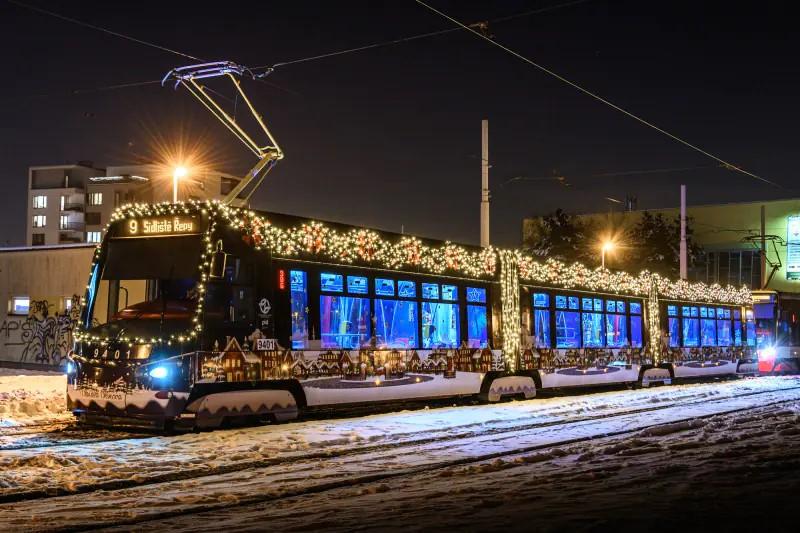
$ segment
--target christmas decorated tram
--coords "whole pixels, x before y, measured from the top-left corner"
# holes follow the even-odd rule
[[[307,409],[468,396],[491,402],[508,396],[530,398],[543,389],[620,384],[644,385],[684,378],[735,376],[755,371],[749,291],[675,281],[646,273],[636,275],[550,261],[540,262],[517,251],[473,247],[230,207],[215,202],[129,206],[117,210],[94,257],[69,370],[68,402],[75,415],[88,422],[213,428],[230,419],[288,420]]]

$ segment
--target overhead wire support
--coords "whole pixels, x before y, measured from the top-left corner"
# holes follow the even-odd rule
[[[730,170],[738,172],[781,189],[786,189],[779,184],[727,161],[659,127],[631,112],[594,93],[578,84],[539,64],[508,47],[498,42],[492,37],[465,24],[420,0],[414,0],[420,5],[482,39],[532,66],[621,113],[658,132],[718,162]]]
[[[256,110],[242,88],[239,78],[246,74],[252,78],[252,73],[245,67],[229,61],[218,61],[198,64],[175,68],[167,73],[162,80],[162,85],[173,80],[175,89],[181,84],[197,99],[238,139],[260,159],[226,197],[222,202],[228,205],[246,206],[250,198],[263,181],[276,162],[284,157],[283,152],[261,116]],[[211,90],[197,81],[199,80],[227,77],[233,84],[242,100],[247,107],[268,141],[265,145],[260,144],[237,122],[236,118],[227,113],[214,98]]]

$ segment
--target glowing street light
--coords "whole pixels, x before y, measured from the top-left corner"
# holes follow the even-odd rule
[[[615,246],[614,242],[610,241],[606,241],[602,244],[601,251],[601,264],[602,268],[605,268],[605,259],[606,253],[614,250]]]
[[[180,179],[185,177],[188,175],[188,171],[186,167],[182,166],[178,166],[173,169],[173,203],[178,203],[178,183]]]

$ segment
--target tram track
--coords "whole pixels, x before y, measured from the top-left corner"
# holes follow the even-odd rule
[[[463,425],[456,428],[462,430],[429,437],[417,438],[407,438],[420,433],[415,432],[402,434],[402,440],[355,447],[339,447],[291,456],[275,457],[233,463],[213,468],[197,468],[165,473],[137,479],[116,479],[93,484],[79,485],[68,489],[61,487],[51,487],[40,490],[0,494],[0,504],[51,499],[100,491],[114,491],[180,481],[197,480],[208,477],[246,471],[301,464],[303,462],[370,453],[379,453],[410,447],[457,441],[478,437],[502,437],[539,429],[548,429],[595,422],[600,423],[617,418],[656,412],[677,407],[690,407],[695,405],[727,402],[736,399],[768,394],[800,390],[800,386],[747,392],[715,399],[702,398],[689,401],[675,401],[658,405],[605,413],[574,417],[564,420],[553,420],[522,424],[503,425],[489,428],[482,424],[480,430],[463,431]],[[735,410],[723,411],[714,414],[726,414]]]
[[[751,405],[718,411],[698,416],[693,415],[650,424],[638,425],[632,428],[590,434],[585,436],[568,438],[533,445],[513,447],[499,451],[449,459],[393,470],[383,470],[367,474],[353,476],[345,473],[339,474],[339,479],[295,488],[282,489],[277,493],[273,491],[266,491],[255,494],[250,493],[238,494],[236,501],[217,502],[213,504],[204,504],[182,509],[160,510],[159,513],[122,518],[117,517],[105,523],[76,524],[52,529],[52,531],[67,532],[106,529],[113,529],[166,519],[249,506],[293,498],[318,494],[344,488],[349,488],[444,470],[450,468],[486,462],[559,447],[573,445],[603,439],[628,436],[663,426],[668,426],[694,420],[699,420],[760,410],[785,404],[796,403],[800,398],[781,399],[757,405]],[[627,412],[609,418],[616,418],[636,413]],[[770,391],[764,391],[757,394],[765,394]],[[716,400],[712,403],[717,403],[724,400]]]

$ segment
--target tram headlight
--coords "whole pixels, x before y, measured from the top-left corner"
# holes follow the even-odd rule
[[[66,372],[68,375],[72,375],[76,372],[77,368],[74,362],[70,361],[69,360],[66,364]]]
[[[777,352],[774,346],[770,346],[765,348],[759,352],[759,359],[768,360],[772,360],[776,358]]]
[[[169,373],[167,366],[157,366],[149,371],[149,376],[154,379],[163,379],[167,377]]]

